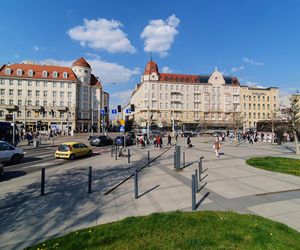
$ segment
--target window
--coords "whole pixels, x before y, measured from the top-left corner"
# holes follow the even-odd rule
[[[5,105],[5,100],[4,99],[0,99],[0,105]]]
[[[55,82],[53,82],[53,88],[56,88],[57,87],[57,83]]]
[[[72,92],[68,92],[68,99],[71,99],[72,95]]]
[[[18,86],[22,86],[22,81],[18,80]]]
[[[17,74],[18,76],[22,76],[23,71],[21,70],[23,69],[17,69]]]
[[[168,90],[168,85],[165,85],[165,90]]]
[[[28,100],[27,103],[28,106],[32,106],[32,100]]]
[[[44,83],[44,87],[47,87],[47,82],[45,81]]]
[[[0,117],[4,117],[4,111],[2,109],[0,112]]]
[[[0,85],[4,85],[4,79],[0,79]]]
[[[64,101],[60,101],[60,106],[63,107],[64,105]]]
[[[53,78],[57,78],[58,76],[58,74],[55,70],[52,75],[53,75]]]
[[[63,78],[68,78],[68,73],[67,72],[63,72]]]
[[[249,103],[249,109],[251,109],[251,103]]]
[[[56,98],[57,94],[57,92],[55,91],[53,91],[53,98]]]
[[[62,81],[60,84],[61,89],[62,88],[64,88],[64,83]]]
[[[64,118],[64,113],[62,112],[60,112],[60,118]]]
[[[67,102],[67,106],[70,107],[71,107],[71,102],[69,102],[71,101]]]
[[[13,80],[9,80],[9,85],[13,85]]]
[[[244,109],[246,109],[246,103],[244,103]]]
[[[10,89],[9,91],[9,95],[12,96],[13,96],[13,91],[14,93],[13,89]]]
[[[43,106],[46,107],[47,105],[47,101],[43,101]]]
[[[13,105],[13,100],[9,100],[9,105]]]
[[[32,95],[32,90],[28,90],[28,97],[31,97]]]
[[[258,119],[260,119],[260,113],[258,113]]]
[[[249,113],[249,118],[251,118],[251,113]]]
[[[255,111],[256,107],[256,104],[253,104],[253,108]]]
[[[40,105],[40,101],[38,100],[36,100],[36,106],[39,106]]]
[[[46,97],[47,97],[47,91],[43,91],[43,96]]]
[[[270,98],[268,95],[267,100],[269,103]]]
[[[40,86],[40,82],[36,81],[36,87],[39,87]]]
[[[40,91],[38,90],[36,90],[36,97],[39,97],[40,95]]]
[[[60,98],[64,98],[64,92],[60,92]]]
[[[0,95],[5,95],[5,89],[1,89],[0,91]]]
[[[72,88],[71,87],[71,83],[68,83],[68,89]]]
[[[19,107],[20,106],[22,105],[22,100],[18,100],[17,102]]]
[[[47,77],[48,76],[48,72],[47,71],[43,71],[42,74],[43,77]]]
[[[258,110],[260,110],[260,104],[258,104]]]
[[[33,70],[28,70],[28,76],[32,77],[33,75]]]
[[[57,106],[56,105],[56,101],[53,101],[52,104],[53,107]]]
[[[6,68],[5,71],[5,72],[6,75],[10,75],[11,73],[11,72],[10,68]]]
[[[22,96],[22,90],[18,90],[18,96]]]
[[[27,117],[31,117],[31,111],[27,111]]]

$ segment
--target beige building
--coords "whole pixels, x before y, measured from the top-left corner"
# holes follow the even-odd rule
[[[144,73],[141,78],[141,82],[137,86],[131,97],[130,103],[135,105],[134,119],[137,124],[141,126],[146,126],[148,119],[152,125],[156,125],[159,127],[171,127],[174,119],[175,126],[185,129],[198,127],[200,125],[209,128],[229,128],[232,124],[233,114],[240,111],[240,85],[238,79],[234,77],[224,77],[217,69],[210,75],[194,75],[178,74],[160,73],[156,63],[152,60],[147,63]]]
[[[60,131],[67,131],[68,126],[71,131],[76,130],[90,130],[92,126],[100,128],[101,120],[99,113],[99,109],[103,108],[103,92],[102,85],[92,73],[92,69],[84,58],[80,58],[73,63],[71,68],[67,67],[48,65],[40,65],[29,63],[3,65],[0,69],[0,121],[5,120],[6,114],[15,114],[17,125],[33,131],[40,130],[48,131],[50,129],[56,129]]]
[[[175,126],[184,129],[203,127],[207,129],[232,129],[236,127],[245,129],[251,127],[255,127],[257,120],[269,117],[271,111],[277,108],[278,90],[277,88],[260,89],[241,86],[236,77],[223,76],[217,69],[209,75],[194,75],[180,74],[160,73],[157,64],[152,60],[147,63],[144,73],[141,78],[141,82],[137,85],[131,97],[130,103],[135,105],[135,111],[132,115],[136,124],[140,126],[147,126],[147,122],[153,126],[164,127],[171,127],[174,119]]]
[[[240,90],[241,96],[241,113],[240,115],[244,130],[256,128],[257,122],[261,120],[270,120],[276,118],[276,114],[278,113],[279,109],[278,88],[274,87],[266,88],[259,88],[255,87],[241,86]]]

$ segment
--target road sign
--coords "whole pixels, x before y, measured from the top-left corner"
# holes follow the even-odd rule
[[[126,109],[126,113],[128,114],[131,113],[131,109]]]
[[[124,126],[120,126],[120,132],[124,132],[125,130]]]
[[[103,109],[100,109],[100,114],[104,115],[103,114],[105,113]]]
[[[123,127],[125,124],[125,120],[120,120],[120,123]]]
[[[116,109],[112,109],[112,114],[117,114],[117,110]]]

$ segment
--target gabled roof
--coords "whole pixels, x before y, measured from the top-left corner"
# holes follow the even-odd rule
[[[19,64],[3,65],[0,69],[0,76],[9,77],[27,78],[38,79],[64,80],[77,81],[77,79],[74,73],[71,68],[67,67],[58,66],[40,65],[30,64],[26,64],[22,63],[24,64]],[[8,67],[11,71],[10,75],[5,74],[5,71]],[[17,70],[19,69],[23,70],[22,71],[22,75],[17,75]],[[44,71],[48,72],[47,77],[44,77],[42,73]],[[33,70],[33,75],[31,76],[28,74],[29,70]],[[57,72],[58,73],[57,77],[53,77],[53,72]],[[67,78],[63,78],[63,74],[65,71],[67,74]]]
[[[154,61],[150,60],[147,64],[144,72],[144,75],[149,75],[154,72],[158,74],[159,74],[158,67],[156,63]]]
[[[90,66],[87,62],[83,57],[81,57],[78,59],[74,62],[73,62],[72,66],[79,66],[84,67],[91,68]]]
[[[102,87],[102,85],[100,81],[92,74],[91,75],[91,86],[97,86]]]

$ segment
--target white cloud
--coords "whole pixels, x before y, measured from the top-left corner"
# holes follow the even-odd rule
[[[267,88],[261,85],[260,84],[260,83],[249,81],[245,83],[247,84],[245,85],[258,88]]]
[[[87,56],[92,58],[99,59],[101,58],[98,54],[94,53],[93,53],[88,52],[84,54],[87,55]]]
[[[94,49],[102,49],[107,51],[111,53],[122,52],[136,53],[136,48],[133,47],[130,42],[127,38],[127,34],[120,29],[123,25],[119,21],[103,19],[93,20],[84,19],[84,25],[72,28],[67,32],[72,39],[80,42],[81,46],[88,46]]]
[[[129,103],[130,98],[133,91],[132,89],[128,89],[128,90],[117,92],[111,94],[110,97],[112,97],[112,102],[111,106],[113,107],[118,105],[122,105],[123,107]]]
[[[118,83],[116,84],[122,83],[126,83],[130,81],[134,75],[139,75],[140,73],[140,69],[136,67],[136,68],[131,69],[127,68],[122,65],[116,63],[108,62],[105,61],[100,59],[94,59],[96,58],[92,59],[86,59],[89,64],[91,65],[92,71],[93,74],[100,79],[103,84]],[[46,59],[39,62],[42,64],[51,64],[70,67],[74,61],[62,61],[51,59]]]
[[[15,59],[16,58],[19,58],[20,57],[19,54],[14,54]]]
[[[245,58],[244,56],[243,61],[251,64],[257,66],[264,66],[265,64],[266,63],[260,62],[258,62],[250,59],[246,57]]]
[[[173,14],[165,21],[161,19],[155,20],[151,20],[147,26],[146,26],[141,34],[141,39],[145,39],[144,46],[144,50],[147,52],[158,52],[162,58],[167,55],[168,55],[168,52],[171,47],[172,43],[174,42],[174,38],[178,33],[177,29],[176,28],[180,22],[180,19],[178,18]]]
[[[162,72],[165,73],[173,73],[173,70],[168,67],[169,66],[165,66],[162,68]]]
[[[239,66],[241,67],[232,67],[231,71],[232,69],[232,72],[235,72],[243,70],[245,67],[243,66]]]
[[[40,50],[40,49],[36,44],[34,47],[34,51],[36,52]]]

